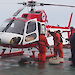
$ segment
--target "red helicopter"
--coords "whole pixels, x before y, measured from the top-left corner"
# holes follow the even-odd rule
[[[12,18],[7,19],[3,25],[4,26],[6,26],[2,28],[0,32],[0,46],[7,47],[12,49],[13,48],[20,48],[24,49],[22,48],[36,47],[37,45],[37,43],[35,42],[39,41],[39,34],[43,34],[42,33],[47,35],[47,30],[53,31],[60,30],[63,32],[65,32],[65,33],[68,32],[68,36],[65,38],[68,38],[70,31],[70,26],[72,18],[73,13],[71,14],[70,19],[68,26],[69,27],[63,27],[55,26],[47,25],[48,20],[47,17],[47,16],[44,10],[34,10],[35,6],[56,6],[71,7],[75,7],[75,6],[66,5],[54,4],[36,3],[38,2],[31,0],[31,1],[20,3],[17,4],[21,4],[26,7],[27,5],[27,7],[31,7],[30,11],[28,13],[24,13],[18,17],[17,16],[24,8],[19,9],[17,12],[15,12]],[[5,50],[4,48],[2,52],[0,55],[0,56],[9,55],[23,54],[25,52],[23,51],[22,51],[11,53],[11,49],[10,52],[8,54],[4,54]],[[52,40],[52,37],[51,37],[47,40]],[[52,46],[53,44],[52,42],[52,44],[49,42]],[[40,28],[40,32],[39,30]],[[62,34],[64,35],[64,33]]]

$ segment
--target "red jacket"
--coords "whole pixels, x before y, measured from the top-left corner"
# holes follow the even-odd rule
[[[58,33],[55,33],[54,37],[53,38],[55,47],[56,46],[60,43],[61,39],[60,37],[62,36]]]
[[[39,51],[43,53],[47,51],[46,49],[47,45],[48,47],[49,45],[47,41],[47,37],[46,39],[45,35],[41,34],[39,37],[39,43],[38,41]]]
[[[39,41],[40,45],[45,46],[49,46],[47,39],[45,36],[46,35],[41,34],[39,37]]]

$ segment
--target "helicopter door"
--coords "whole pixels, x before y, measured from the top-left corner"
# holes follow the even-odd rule
[[[25,26],[24,33],[23,44],[28,44],[39,40],[38,25],[37,20],[38,19],[34,19],[27,21]]]

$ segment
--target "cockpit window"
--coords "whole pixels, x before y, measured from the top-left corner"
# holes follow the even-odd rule
[[[36,30],[36,22],[30,21],[29,23],[28,21],[27,30],[26,32],[27,34],[32,32]]]
[[[6,32],[10,32],[19,34],[23,34],[24,32],[24,30],[25,22],[20,20],[14,20],[10,27],[6,30]]]
[[[23,34],[24,32],[25,22],[21,19],[23,18],[21,18],[17,20],[11,19],[5,20],[1,26],[0,31],[2,32],[6,32],[19,34]],[[24,18],[24,20],[25,20],[25,19]]]

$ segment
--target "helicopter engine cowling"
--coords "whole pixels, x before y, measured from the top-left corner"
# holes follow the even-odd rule
[[[19,34],[11,33],[4,32],[0,32],[0,43],[3,44],[20,44],[22,41],[23,36]]]

